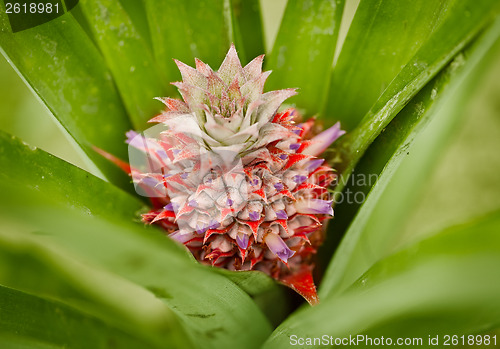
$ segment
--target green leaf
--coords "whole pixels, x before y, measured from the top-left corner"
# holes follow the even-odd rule
[[[270,332],[270,325],[257,306],[246,293],[226,278],[199,264],[187,256],[184,248],[155,230],[137,227],[117,221],[106,221],[102,218],[86,216],[81,213],[54,204],[46,197],[33,192],[14,187],[7,180],[2,185],[7,199],[0,203],[2,218],[20,226],[18,230],[29,230],[30,226],[45,233],[42,237],[63,248],[76,258],[99,266],[110,272],[127,279],[151,291],[171,308],[182,320],[190,339],[200,347],[206,348],[233,347],[252,348],[263,342]],[[29,221],[29,226],[21,229],[24,223]]]
[[[392,81],[354,131],[341,138],[338,145],[341,150],[342,164],[338,169],[341,173],[349,174],[357,163],[368,147],[399,111],[461,50],[483,29],[493,20],[500,10],[500,2],[489,0],[478,3],[471,1],[459,1],[449,9],[448,14],[441,24]],[[340,185],[337,190],[341,189]]]
[[[176,81],[180,79],[180,74],[172,59],[175,58],[191,66],[194,62],[194,56],[217,69],[225,56],[233,39],[233,30],[230,0],[210,0],[188,1],[166,0],[144,0],[153,44],[154,55],[163,70],[169,81]]]
[[[455,59],[434,81],[418,94],[415,98],[391,124],[386,133],[368,154],[359,174],[366,176],[380,170],[384,161],[388,159],[377,181],[349,227],[329,266],[320,289],[320,297],[342,292],[368,268],[376,261],[391,251],[394,246],[394,236],[401,232],[398,228],[419,189],[418,183],[422,183],[436,157],[438,151],[445,142],[470,96],[470,92],[476,84],[476,79],[488,66],[489,61],[496,52],[491,48],[499,44],[500,32],[500,19],[492,26],[470,48],[459,55]],[[420,156],[414,177],[405,179],[405,183],[411,182],[415,194],[408,193],[403,197],[397,197],[397,207],[390,210],[390,215],[386,214],[387,207],[379,205],[381,197],[392,179],[395,172],[410,150],[409,146],[417,134],[427,122],[434,118],[439,119],[441,126],[437,129],[433,138],[422,138],[422,142],[427,144],[426,151]]]
[[[498,78],[500,71],[500,43],[496,43],[496,54],[488,54],[490,62],[486,73],[477,73],[478,80],[471,84],[471,88],[463,94],[463,98],[469,100],[465,107],[456,114],[456,120],[464,113],[465,119],[450,130],[451,140],[445,147],[445,151],[439,158],[433,171],[422,178],[417,178],[413,174],[420,165],[418,158],[420,153],[427,151],[435,152],[434,146],[435,129],[440,127],[440,121],[436,120],[435,125],[429,127],[425,137],[430,141],[416,143],[416,147],[392,180],[396,182],[384,196],[382,204],[390,210],[390,202],[397,191],[401,193],[403,178],[407,178],[415,184],[404,190],[405,194],[415,197],[415,203],[409,207],[404,215],[406,219],[399,227],[398,241],[405,242],[428,234],[451,225],[455,225],[500,208],[500,182],[497,177],[500,170],[500,159],[497,155],[500,144],[500,120],[498,110],[498,96],[500,96],[500,86]]]
[[[325,100],[329,79],[329,73],[332,67],[335,50],[345,0],[301,0],[288,2],[278,35],[271,53],[267,62],[267,67],[273,70],[267,85],[268,89],[277,89],[299,87],[300,91],[298,95],[290,99],[290,103],[296,103],[298,108],[304,108],[309,116],[319,112]]]
[[[93,150],[92,146],[96,146],[121,158],[126,158],[126,146],[124,146],[124,133],[131,128],[120,98],[115,88],[108,70],[101,56],[84,31],[70,14],[65,14],[45,24],[13,34],[10,30],[7,15],[2,11],[0,15],[0,44],[2,52],[26,82],[38,95],[68,132],[108,179],[112,180],[114,184],[128,188],[128,177],[114,165]]]
[[[291,334],[301,337],[320,337],[325,334],[334,338],[364,335],[371,337],[400,338],[423,338],[424,346],[429,335],[441,337],[441,345],[445,334],[474,334],[500,326],[500,279],[493,277],[500,267],[500,211],[489,216],[462,226],[452,228],[420,242],[409,246],[377,263],[350,288],[342,294],[324,299],[319,306],[304,308],[286,320],[274,333],[263,347],[274,348],[289,347]],[[372,347],[361,342],[360,347]]]
[[[214,271],[221,274],[225,276],[236,284],[251,296],[254,296],[262,293],[267,292],[276,287],[276,282],[270,277],[266,274],[262,272],[258,271],[245,271],[235,272],[224,269],[214,268]]]
[[[144,3],[143,1],[127,0],[119,0],[121,5],[128,15],[133,23],[135,28],[139,33],[141,37],[147,44],[150,50],[152,51],[152,47],[151,36],[149,30],[149,25],[147,21],[147,17]]]
[[[4,348],[24,347],[35,348],[104,348],[110,345],[121,348],[132,348],[145,347],[145,343],[124,332],[111,327],[99,320],[60,303],[46,300],[11,289],[0,286],[0,311],[2,315],[0,319],[0,341]]]
[[[417,1],[409,2],[394,0],[362,0],[358,7],[331,77],[328,102],[322,117],[332,117],[341,121],[343,128],[350,131],[355,127],[392,80],[417,51],[442,19],[449,5],[450,0],[442,0],[426,3]]]
[[[268,275],[259,271],[230,271],[226,269],[214,268],[216,272],[223,275],[233,282],[250,295],[270,321],[276,326],[288,315],[290,311],[288,301],[285,294],[285,287],[280,285]],[[286,291],[291,291],[287,287]]]
[[[261,14],[260,4],[259,0],[231,0],[233,13],[233,22],[236,34],[239,34],[239,39],[236,35],[236,44],[240,49],[240,57],[242,48],[243,50],[247,61],[264,53],[265,52],[264,43],[264,37]],[[247,63],[242,60],[243,64]]]
[[[0,173],[2,180],[14,180],[18,186],[23,186],[34,189],[47,195],[69,207],[76,208],[89,215],[119,219],[130,222],[138,218],[138,211],[145,207],[143,202],[108,183],[50,154],[38,149],[33,149],[19,140],[0,131]]]
[[[93,33],[99,47],[118,87],[121,97],[135,128],[144,130],[147,121],[157,114],[162,108],[161,103],[155,101],[153,97],[160,97],[172,93],[173,89],[166,78],[162,76],[161,72],[155,63],[149,47],[120,3],[112,0],[81,0],[80,5]]]
[[[83,263],[73,258],[45,238],[41,234],[28,236],[19,230],[19,225],[3,222],[0,237],[0,283],[7,286],[34,294],[40,297],[56,300],[70,306],[74,309],[105,321],[113,326],[144,340],[156,347],[165,342],[179,343],[185,335],[174,313],[150,292],[134,284],[102,270],[87,262]],[[30,314],[34,318],[43,314]],[[28,323],[19,329],[27,327]],[[29,314],[23,313],[24,318]],[[80,333],[74,332],[75,337]]]

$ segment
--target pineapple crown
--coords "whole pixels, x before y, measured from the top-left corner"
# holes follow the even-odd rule
[[[168,98],[156,98],[167,106],[168,110],[152,119],[151,122],[168,123],[173,132],[179,131],[193,135],[201,139],[203,144],[210,149],[223,147],[235,152],[249,152],[288,135],[290,131],[283,127],[271,121],[281,104],[288,98],[296,94],[296,89],[288,89],[272,91],[263,93],[264,84],[271,71],[262,72],[262,66],[264,55],[258,56],[243,68],[239,59],[234,45],[232,45],[218,71],[214,71],[210,66],[196,58],[196,69],[176,60],[175,61],[181,73],[183,81],[172,83],[178,88],[183,100]]]

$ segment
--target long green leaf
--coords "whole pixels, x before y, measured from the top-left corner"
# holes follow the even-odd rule
[[[357,163],[368,147],[401,109],[461,50],[477,36],[479,32],[487,26],[500,13],[500,2],[486,0],[481,2],[465,1],[460,1],[450,8],[446,17],[441,24],[432,34],[389,85],[353,132],[349,133],[339,141],[340,155],[343,163],[338,168],[341,173],[349,174]],[[343,186],[338,186],[337,191],[341,190]]]
[[[305,308],[293,315],[278,328],[266,343],[265,348],[284,348],[290,345],[290,336],[305,337],[320,337],[325,334],[334,338],[364,335],[373,338],[390,338],[395,342],[397,338],[422,338],[424,347],[429,347],[428,336],[440,336],[442,347],[445,334],[469,335],[493,329],[500,325],[500,279],[494,276],[500,267],[500,211],[489,216],[462,226],[452,228],[423,241],[409,246],[377,263],[343,294],[326,299],[317,307]],[[359,342],[360,347],[373,347],[365,342]],[[320,347],[316,344],[309,347]]]
[[[376,261],[393,249],[394,235],[398,233],[398,222],[404,218],[405,208],[413,202],[414,193],[398,199],[396,211],[387,216],[383,206],[378,206],[381,197],[392,179],[395,172],[410,150],[409,146],[417,134],[427,122],[433,118],[438,118],[441,124],[433,139],[426,138],[421,140],[429,145],[419,160],[414,180],[408,179],[418,192],[417,183],[421,183],[429,169],[434,162],[439,148],[445,142],[470,96],[470,91],[475,86],[478,73],[484,73],[491,57],[497,53],[492,47],[499,44],[500,32],[500,19],[487,31],[467,50],[459,55],[441,75],[421,92],[395,120],[382,140],[369,154],[371,158],[366,158],[365,166],[359,174],[367,176],[371,173],[377,173],[380,167],[378,161],[390,158],[380,174],[379,178],[355,217],[329,266],[321,286],[320,295],[324,297],[340,292],[345,289]]]
[[[52,243],[36,235],[28,236],[20,231],[15,223],[8,224],[4,219],[0,236],[0,284],[64,303],[80,311],[98,318],[124,331],[129,332],[157,347],[166,340],[173,343],[182,341],[183,332],[174,313],[150,292],[134,284],[86,263],[76,260]]]
[[[181,78],[177,68],[172,59],[174,58],[191,65],[196,57],[211,65],[216,70],[221,63],[233,39],[233,30],[230,0],[210,0],[188,1],[166,0],[144,0],[152,39],[155,58],[162,68],[169,81],[176,81]]]
[[[415,53],[442,19],[450,1],[442,0],[429,2],[388,0],[362,0],[359,5],[333,72],[329,88],[327,106],[322,117],[335,117],[335,120],[340,120],[345,129],[351,130],[355,127],[392,80]]]
[[[329,73],[332,67],[335,50],[345,0],[300,0],[288,2],[278,35],[271,54],[267,63],[267,67],[273,70],[267,88],[276,89],[296,87],[300,88],[299,94],[291,99],[290,103],[296,103],[298,108],[304,108],[308,115],[318,113],[325,101],[329,78]]]
[[[233,30],[238,32],[241,42],[238,41],[238,35],[236,38],[236,44],[240,49],[244,49],[246,60],[250,60],[264,53],[265,52],[263,27],[259,0],[231,0],[234,18]]]
[[[380,213],[385,209],[378,206],[378,196],[383,195],[393,176],[406,156],[413,151],[413,142],[416,136],[426,127],[428,122],[435,117],[436,102],[441,99],[443,90],[450,89],[449,79],[456,76],[454,69],[448,67],[442,72],[411,100],[368,149],[350,176],[345,175],[340,177],[339,185],[344,187],[342,192],[336,193],[335,218],[328,224],[326,241],[321,247],[318,254],[323,265],[329,265],[328,274],[342,265],[337,259],[348,258],[359,262],[365,259],[367,248],[365,243],[358,247],[357,254],[352,251],[342,252],[348,245],[343,239],[349,227],[354,232],[358,223],[367,229],[379,232],[374,235],[366,234],[366,238],[380,246],[384,244],[385,240],[379,240],[381,234],[387,233],[390,225],[399,219],[404,219],[399,215],[395,214],[385,217],[385,221],[379,220]],[[369,215],[384,226],[371,229],[373,222],[369,223],[363,219],[369,216],[368,207],[364,207],[357,218],[358,211],[362,205],[370,206],[377,214]],[[416,171],[415,176],[425,177],[420,174],[426,172],[427,167],[423,166]],[[406,179],[406,183],[412,183],[411,189],[417,187],[413,181]],[[399,198],[397,208],[401,208],[403,204]],[[333,281],[328,278],[323,284],[328,284]],[[349,247],[353,248],[356,244],[351,241]],[[335,263],[330,263],[335,252]],[[359,236],[359,242],[366,241]],[[405,195],[405,203],[410,200]],[[445,139],[443,131],[441,141]],[[345,245],[340,248],[339,243]],[[440,91],[439,96],[436,91]],[[438,151],[433,152],[437,155]]]
[[[167,79],[161,73],[154,60],[146,39],[142,37],[129,16],[119,2],[108,0],[81,0],[80,5],[103,55],[116,83],[124,104],[136,129],[145,129],[146,122],[161,110],[161,104],[153,98],[164,96],[173,91],[172,87]]]
[[[486,74],[475,74],[479,77],[469,90],[465,92],[463,98],[469,100],[465,108],[456,114],[457,120],[464,113],[465,119],[450,130],[451,135],[449,144],[445,145],[445,151],[439,158],[433,171],[423,178],[414,176],[420,166],[419,156],[430,148],[432,153],[438,149],[433,149],[435,133],[440,130],[439,120],[425,131],[428,142],[419,142],[393,178],[394,183],[384,195],[380,204],[391,210],[391,202],[398,191],[415,198],[415,203],[400,211],[405,218],[397,228],[399,244],[428,234],[448,226],[457,224],[500,208],[500,182],[497,177],[500,170],[500,159],[497,155],[500,144],[500,120],[498,110],[498,101],[500,94],[500,43],[496,43],[496,54],[488,55],[490,63]],[[402,190],[404,178],[415,184]]]
[[[39,149],[33,149],[14,137],[0,131],[0,178],[14,181],[20,186],[32,188],[48,195],[69,207],[78,208],[87,214],[118,219],[131,222],[138,218],[138,211],[145,207],[144,203],[110,184],[58,158]]]
[[[0,203],[3,219],[13,220],[18,224],[23,224],[20,220],[29,221],[29,225],[45,233],[42,237],[62,247],[77,258],[86,260],[107,270],[134,282],[149,290],[168,305],[182,319],[191,340],[199,347],[207,348],[232,347],[252,348],[263,342],[270,332],[270,325],[257,306],[246,293],[222,275],[212,272],[209,268],[201,266],[186,256],[184,248],[154,230],[140,228],[118,222],[106,221],[101,218],[88,216],[54,204],[45,197],[33,192],[7,186],[3,188],[8,199]]]
[[[2,8],[0,15],[0,46],[2,52],[27,83],[38,95],[64,127],[89,157],[108,178],[121,187],[128,186],[128,179],[126,175],[107,160],[93,150],[92,146],[96,146],[122,158],[126,157],[126,148],[123,143],[125,132],[132,127],[128,120],[121,100],[116,90],[108,70],[101,56],[87,35],[70,14],[65,14],[45,24],[13,34],[10,29],[7,17]]]
[[[42,299],[22,292],[0,286],[0,342],[3,348],[26,347],[37,349],[42,348],[103,348],[107,347],[112,343],[115,347],[124,348],[134,348],[145,347],[145,343],[122,331],[115,329],[95,318],[59,303]]]
[[[139,33],[142,39],[147,43],[148,47],[152,50],[152,46],[151,37],[149,30],[149,26],[146,13],[145,7],[143,1],[127,0],[119,0],[121,5],[128,15],[133,23],[135,28]]]

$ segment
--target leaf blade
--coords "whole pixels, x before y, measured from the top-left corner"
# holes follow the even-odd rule
[[[128,177],[108,161],[94,151],[92,146],[96,146],[122,158],[126,158],[126,149],[123,145],[124,133],[131,127],[121,101],[111,80],[106,66],[97,50],[86,34],[70,14],[65,14],[45,24],[14,34],[10,32],[7,16],[3,11],[0,15],[0,45],[2,52],[28,84],[49,108],[60,123],[76,141],[87,155],[107,177],[120,187],[127,187]]]
[[[135,348],[146,344],[129,335],[125,332],[117,330],[102,322],[85,314],[53,301],[46,300],[15,290],[0,286],[0,308],[2,312],[0,319],[0,341],[2,345],[9,348],[15,345],[24,345],[31,348],[45,348],[49,347],[60,348],[69,347],[73,348],[104,347],[111,341],[121,348]]]
[[[244,49],[245,56],[247,61],[264,53],[265,53],[262,21],[261,14],[261,9],[259,0],[231,0],[233,15],[236,29],[235,31],[239,32],[240,40],[236,40],[236,45]],[[245,65],[245,61],[241,62]]]
[[[428,336],[441,335],[452,333],[475,334],[499,326],[500,304],[500,282],[491,280],[491,273],[500,266],[500,254],[497,231],[500,225],[500,213],[496,213],[462,226],[452,228],[420,242],[409,246],[382,260],[374,266],[348,290],[340,295],[326,299],[322,305],[310,308],[303,308],[284,322],[273,334],[264,347],[280,348],[289,345],[291,334],[300,337],[320,337],[326,333],[334,338],[355,337],[359,334],[373,338],[382,336],[392,338],[421,338],[425,341]],[[365,343],[360,342],[361,347],[371,347]]]
[[[296,96],[291,98],[289,102],[295,102],[299,108],[303,108],[307,111],[307,115],[312,115],[319,112],[326,97],[326,92],[329,80],[329,74],[324,74],[331,71],[344,3],[344,0],[318,1],[308,1],[303,0],[288,2],[275,44],[266,64],[274,73],[270,75],[267,89],[280,89],[284,87],[301,87],[300,93]]]
[[[362,0],[359,5],[336,64],[332,73],[329,88],[329,97],[323,115],[335,115],[336,119],[340,121],[345,129],[351,130],[355,127],[392,80],[417,51],[442,18],[443,14],[451,1],[435,1],[429,4],[424,4],[419,2],[405,3],[390,0],[368,1]]]
[[[211,348],[235,346],[251,348],[265,340],[271,329],[268,321],[257,306],[245,292],[225,277],[213,272],[208,268],[200,265],[187,255],[183,247],[154,230],[97,217],[90,217],[53,203],[46,196],[21,188],[14,188],[17,195],[10,195],[14,189],[4,186],[10,182],[4,181],[1,185],[8,198],[0,203],[0,215],[5,222],[8,218],[19,226],[18,230],[27,228],[23,225],[28,221],[30,226],[47,233],[44,237],[48,242],[55,244],[80,260],[86,261],[120,277],[127,279],[147,289],[154,294],[180,317],[190,339],[198,347]]]
[[[69,207],[78,208],[90,215],[119,219],[132,222],[135,218],[138,211],[144,208],[145,204],[135,197],[92,175],[50,154],[38,149],[33,149],[16,138],[0,131],[0,168],[2,168],[0,175],[2,179],[14,181],[19,185],[29,188],[33,188],[48,195]],[[114,198],[115,202],[109,199]]]
[[[55,300],[90,315],[129,333],[134,333],[136,337],[146,341],[155,346],[165,341],[179,342],[179,334],[182,338],[182,329],[175,314],[164,304],[149,292],[133,284],[99,268],[93,264],[76,259],[43,237],[43,233],[29,235],[22,231],[30,228],[3,218],[0,239],[0,258],[2,265],[0,272],[0,281],[3,285],[30,293],[42,298]]]
[[[233,39],[230,6],[229,0],[204,0],[193,2],[169,0],[145,0],[145,5],[152,38],[154,55],[163,70],[169,81],[176,81],[180,79],[180,75],[176,66],[172,60],[174,58],[191,65],[195,56],[216,69],[220,65]],[[163,14],[165,9],[169,9],[169,20],[165,21]],[[178,33],[184,33],[185,37],[180,38]]]
[[[433,165],[439,144],[443,143],[450,134],[464,105],[471,87],[475,84],[475,72],[483,70],[487,67],[489,57],[495,54],[494,49],[500,36],[500,19],[487,31],[465,52],[457,57],[455,61],[415,98],[388,129],[388,134],[383,136],[380,143],[368,153],[369,157],[360,170],[361,174],[367,174],[381,170],[380,175],[348,229],[343,240],[329,266],[320,289],[320,296],[332,295],[345,289],[392,246],[390,242],[397,230],[389,226],[398,222],[398,217],[390,217],[382,226],[377,223],[377,216],[384,216],[383,207],[378,208],[379,201],[397,169],[405,157],[409,147],[418,132],[433,118],[441,117],[442,125],[433,139],[424,140],[432,144],[420,158],[419,170],[425,171]],[[412,199],[411,195],[399,200],[398,208],[402,210]],[[368,245],[370,245],[370,254],[365,253]],[[385,159],[390,159],[384,166]],[[381,156],[382,161],[376,159]]]
[[[338,145],[342,159],[342,163],[338,170],[345,175],[350,173],[366,150],[373,141],[403,107],[459,52],[479,34],[481,30],[493,21],[500,11],[500,3],[492,1],[486,1],[479,3],[457,2],[453,8],[453,15],[449,14],[442,23],[392,81],[362,120],[355,130],[340,139]],[[341,190],[343,186],[338,186],[336,190]],[[467,21],[464,21],[463,16],[467,16]]]
[[[173,90],[168,81],[162,75],[153,58],[147,43],[125,10],[119,2],[108,0],[81,0],[80,5],[93,33],[97,43],[111,72],[129,116],[136,129],[144,129],[148,120],[155,116],[161,109],[161,105],[153,98],[165,96]]]

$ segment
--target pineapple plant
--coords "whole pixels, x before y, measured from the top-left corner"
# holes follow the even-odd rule
[[[145,348],[274,348],[335,346],[354,341],[359,348],[402,343],[409,346],[498,346],[500,302],[499,255],[498,123],[500,10],[498,0],[435,1],[211,0],[95,0],[67,1],[59,1],[61,12],[32,21],[22,13],[8,13],[12,5],[0,5],[0,92],[0,315],[0,348]]]
[[[231,270],[259,270],[288,285],[300,293],[311,303],[317,303],[317,297],[311,273],[312,267],[311,257],[323,239],[322,222],[333,214],[333,200],[329,199],[328,188],[334,179],[335,172],[318,156],[344,133],[338,123],[312,137],[314,118],[302,123],[296,123],[298,115],[294,109],[277,112],[282,103],[297,92],[293,89],[262,92],[269,72],[262,72],[263,56],[258,56],[243,68],[233,44],[217,72],[197,58],[195,69],[176,60],[184,81],[173,84],[179,89],[183,99],[159,98],[168,109],[150,121],[162,124],[146,130],[145,135],[129,131],[127,141],[130,147],[131,175],[139,193],[154,197],[152,210],[143,215],[143,221],[159,225],[167,231],[170,237],[186,245],[198,260]]]

